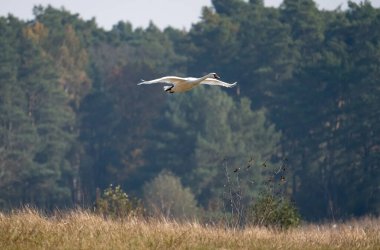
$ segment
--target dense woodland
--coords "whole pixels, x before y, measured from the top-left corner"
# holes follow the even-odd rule
[[[319,10],[313,0],[285,0],[279,8],[265,7],[262,0],[212,0],[213,7],[203,7],[200,21],[186,31],[168,27],[162,31],[152,23],[146,28],[135,28],[130,23],[121,21],[108,31],[98,27],[95,19],[85,20],[70,11],[46,6],[35,6],[33,20],[23,21],[11,15],[0,17],[0,208],[7,209],[27,204],[46,209],[80,206],[89,207],[94,203],[97,188],[103,190],[111,184],[118,184],[131,196],[139,198],[160,196],[153,191],[176,192],[179,203],[183,197],[196,200],[187,207],[215,213],[221,211],[226,185],[239,185],[243,202],[252,206],[258,194],[267,184],[267,178],[282,179],[280,192],[293,200],[304,218],[311,220],[346,218],[351,216],[378,215],[380,211],[380,11],[367,1],[360,4],[348,2],[348,9]],[[203,86],[186,93],[169,95],[160,86],[135,86],[142,78],[147,80],[165,75],[200,76],[215,71],[227,82],[238,81],[238,87],[231,89]],[[153,188],[172,180],[183,189]],[[270,174],[279,167],[283,168],[281,175]]]

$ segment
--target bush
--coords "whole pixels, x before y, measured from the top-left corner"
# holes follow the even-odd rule
[[[190,189],[183,187],[178,177],[169,172],[164,170],[155,178],[150,182],[146,183],[144,187],[144,202],[149,213],[154,216],[163,216],[167,218],[172,218],[179,219],[190,218],[196,216],[198,210],[196,201],[194,196]]]
[[[301,220],[300,216],[297,210],[293,204],[288,200],[284,198],[274,196],[273,194],[265,193],[260,195],[258,199],[251,209],[249,216],[249,220],[252,224],[261,226],[272,227],[277,227],[287,229],[291,227],[295,227],[299,225]]]
[[[143,210],[141,205],[138,201],[134,201],[130,200],[127,194],[121,189],[120,185],[113,187],[112,184],[105,190],[100,198],[98,193],[95,206],[95,212],[102,215],[106,217],[117,218],[125,218],[125,217],[141,215]]]

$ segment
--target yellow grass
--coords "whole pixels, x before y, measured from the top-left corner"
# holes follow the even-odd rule
[[[208,226],[203,226],[195,222],[179,223],[162,220],[148,221],[141,219],[131,219],[123,221],[106,220],[101,217],[82,211],[77,211],[46,217],[32,210],[25,210],[7,214],[0,214],[0,249],[380,249],[380,220],[367,219],[339,224],[334,227],[330,225],[309,225],[286,231],[271,230],[263,228],[253,227],[240,230],[226,229],[222,227]]]

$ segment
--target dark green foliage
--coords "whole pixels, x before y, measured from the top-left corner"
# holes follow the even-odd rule
[[[29,203],[45,208],[64,207],[80,204],[88,205],[94,203],[96,187],[103,189],[110,183],[119,183],[129,193],[140,194],[144,183],[152,179],[164,169],[169,169],[195,193],[198,202],[207,210],[220,214],[224,187],[225,172],[234,173],[231,184],[240,183],[240,190],[249,197],[241,204],[248,204],[256,199],[267,173],[255,171],[251,174],[241,168],[252,155],[259,163],[265,159],[274,164],[286,156],[292,161],[285,186],[286,195],[293,198],[300,212],[306,219],[341,218],[380,213],[380,113],[380,55],[380,11],[367,1],[359,4],[349,2],[347,10],[320,11],[313,0],[285,0],[279,8],[265,7],[262,0],[213,0],[213,8],[205,7],[198,22],[189,31],[166,28],[163,32],[152,23],[146,28],[133,28],[129,22],[119,22],[109,31],[98,28],[94,19],[86,21],[64,9],[56,9],[50,6],[34,8],[35,19],[25,22],[12,16],[0,17],[0,203],[2,208]],[[207,72],[218,72],[225,81],[239,81],[235,89],[200,87],[190,92],[171,96],[162,91],[162,86],[136,87],[141,78],[149,79],[169,74],[199,76]],[[266,197],[261,203],[284,207],[283,211],[292,211],[291,205]],[[310,200],[311,195],[319,198]]]
[[[185,184],[191,186],[201,204],[207,207],[218,200],[222,196],[225,175],[224,158],[228,163],[228,169],[242,166],[248,157],[254,157],[259,160],[276,153],[277,145],[280,135],[266,119],[264,110],[256,111],[251,111],[249,99],[243,98],[237,102],[217,88],[200,87],[185,95],[179,95],[171,97],[159,122],[159,127],[153,137],[153,148],[148,154],[152,153],[151,162],[155,169],[167,168],[183,178]],[[257,191],[246,182],[242,182],[247,184],[242,187],[248,198],[253,197]],[[257,171],[250,176],[243,176],[244,179],[251,178],[259,186],[262,179],[261,173]]]
[[[255,202],[251,209],[247,214],[248,220],[247,224],[269,227],[278,227],[283,229],[287,229],[291,227],[295,227],[299,225],[301,220],[298,212],[294,204],[288,200],[282,197],[276,197],[275,195],[268,193],[262,193]]]
[[[1,127],[0,132],[2,147],[2,170],[4,178],[1,197],[6,200],[6,207],[18,205],[25,203],[31,203],[46,208],[52,208],[53,204],[71,204],[70,176],[73,172],[66,156],[72,145],[74,137],[72,130],[74,114],[67,105],[67,96],[58,88],[58,79],[50,60],[39,45],[43,37],[42,27],[38,28],[33,27],[19,29],[17,35],[20,42],[9,44],[4,53],[16,53],[13,58],[18,59],[17,63],[9,64],[14,70],[5,73],[1,86],[4,90],[0,108],[1,112]],[[6,64],[12,57],[5,55],[6,59],[1,62]]]
[[[114,187],[111,185],[104,190],[102,195],[99,194],[96,200],[95,207],[95,212],[104,216],[104,217],[116,219],[117,218],[127,218],[133,216],[141,216],[143,212],[143,209],[140,203],[135,201],[132,201],[126,193],[121,189],[120,185]]]
[[[286,96],[280,94],[276,101],[278,108],[274,114],[274,121],[283,129],[284,137],[284,146],[293,157],[295,167],[293,189],[293,195],[298,204],[304,204],[300,210],[308,218],[320,218],[325,214],[332,218],[362,213],[362,209],[368,202],[355,197],[370,197],[366,195],[352,195],[360,190],[372,190],[377,188],[376,181],[368,180],[372,176],[366,168],[376,171],[371,165],[376,164],[377,160],[365,163],[361,162],[367,157],[369,152],[379,154],[369,150],[364,153],[366,147],[373,142],[371,138],[377,138],[374,127],[366,129],[362,126],[374,118],[375,110],[380,103],[363,104],[362,94],[374,100],[377,90],[371,82],[378,77],[367,77],[379,71],[373,71],[362,74],[362,69],[368,69],[380,64],[378,60],[372,60],[368,50],[372,50],[379,38],[377,32],[364,32],[360,35],[356,25],[368,28],[377,23],[377,19],[356,18],[350,20],[350,16],[366,12],[367,17],[373,15],[376,11],[368,4],[364,4],[361,8],[354,3],[346,14],[337,13],[336,18],[329,21],[325,28],[325,39],[323,43],[323,50],[317,53],[309,51],[315,60],[312,64],[309,60],[301,65],[295,77],[280,89]],[[309,204],[310,194],[304,190],[310,190],[321,198]],[[349,208],[349,200],[358,206]],[[374,201],[380,198],[376,195],[370,195]],[[370,138],[366,132],[373,133]],[[377,210],[373,209],[373,213],[378,214]],[[279,105],[286,102],[287,106]]]

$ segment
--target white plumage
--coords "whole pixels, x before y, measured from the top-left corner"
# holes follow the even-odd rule
[[[215,73],[210,73],[200,78],[188,77],[184,78],[175,76],[167,76],[160,78],[148,81],[143,81],[137,85],[161,83],[169,85],[164,86],[164,91],[171,93],[175,93],[184,92],[192,89],[193,88],[202,84],[212,85],[226,87],[230,88],[236,86],[236,82],[230,84],[219,80],[217,80],[221,78]]]

